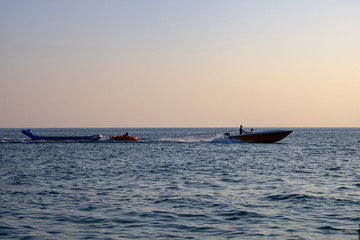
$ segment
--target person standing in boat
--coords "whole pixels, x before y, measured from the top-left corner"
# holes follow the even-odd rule
[[[240,125],[240,131],[239,129],[240,135],[244,133],[246,131],[242,130],[242,125]]]
[[[240,125],[240,129],[239,132],[241,136],[243,133],[248,133],[248,132],[242,129],[242,125]]]

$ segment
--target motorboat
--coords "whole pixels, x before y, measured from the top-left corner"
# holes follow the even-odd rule
[[[224,133],[224,137],[225,137],[231,140],[239,140],[240,142],[255,143],[272,143],[277,142],[283,139],[293,132],[293,131],[273,130],[272,131],[252,132],[240,134],[232,135],[229,133]]]
[[[123,141],[135,141],[139,140],[138,137],[130,136],[126,134],[124,135],[110,136],[111,139]]]
[[[22,130],[21,132],[25,135],[31,138],[31,140],[37,140],[56,141],[83,141],[87,140],[92,141],[96,141],[102,138],[102,135],[81,136],[42,136],[34,135],[30,129],[26,129],[28,130]]]

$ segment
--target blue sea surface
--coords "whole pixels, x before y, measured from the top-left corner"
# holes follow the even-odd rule
[[[94,142],[76,141],[55,142],[33,141],[21,133],[21,129],[0,129],[0,238],[7,239],[359,239],[358,226],[360,222],[360,128],[295,128],[293,133],[278,143],[270,144],[229,143],[221,134],[232,130],[224,128],[148,128],[118,129],[112,128],[56,129],[32,129],[36,135],[86,135],[103,134],[103,139]],[[125,133],[141,138],[136,142],[125,142],[110,140],[109,136]],[[254,129],[258,131],[269,129]]]

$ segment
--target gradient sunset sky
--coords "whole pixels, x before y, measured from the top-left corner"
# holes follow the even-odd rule
[[[91,0],[25,1],[0,0],[0,127],[32,128],[37,127],[237,127],[241,124],[247,127],[360,127],[360,0],[292,0],[223,0],[116,0],[95,1]]]

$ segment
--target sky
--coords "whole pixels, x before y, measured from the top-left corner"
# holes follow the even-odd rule
[[[32,0],[0,0],[0,128],[86,127],[237,127],[241,124],[246,127],[360,127],[360,0],[292,0],[180,0],[176,1],[162,0],[56,0],[52,1]]]

